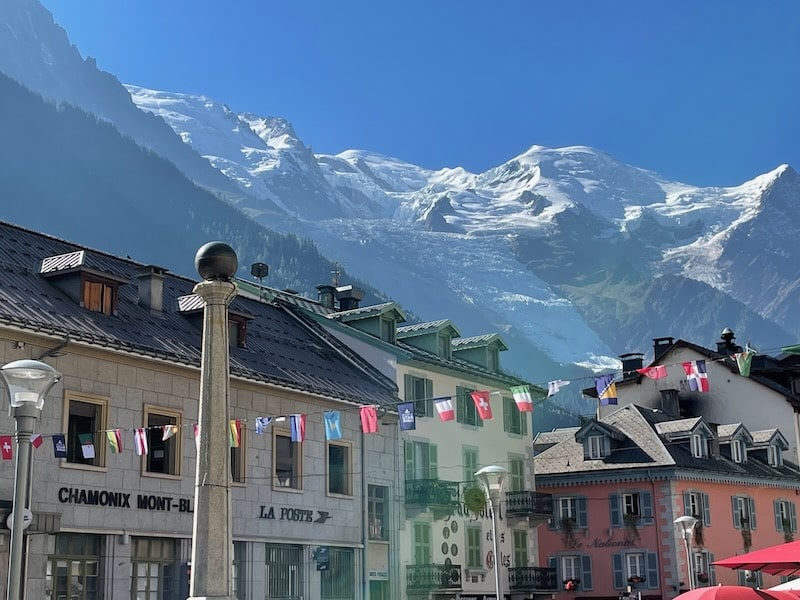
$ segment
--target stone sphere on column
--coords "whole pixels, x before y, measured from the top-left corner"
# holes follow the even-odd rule
[[[195,267],[201,277],[205,280],[220,280],[229,281],[237,271],[238,267],[238,259],[236,253],[230,245],[220,241],[213,241],[205,244],[198,249],[195,258]]]

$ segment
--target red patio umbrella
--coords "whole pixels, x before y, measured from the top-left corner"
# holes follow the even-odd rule
[[[765,590],[742,586],[733,586],[717,585],[719,586],[702,587],[696,588],[676,596],[673,600],[798,600],[799,596],[794,592],[786,590]]]
[[[788,576],[800,571],[800,540],[777,545],[716,561],[712,564],[733,569],[743,569],[763,572],[775,575]]]

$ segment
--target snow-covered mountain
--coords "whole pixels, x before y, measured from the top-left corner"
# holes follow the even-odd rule
[[[503,364],[536,383],[593,369],[618,367],[621,352],[648,352],[652,336],[682,337],[712,347],[723,327],[732,327],[740,339],[767,350],[795,340],[800,331],[794,316],[800,303],[797,272],[798,255],[790,241],[800,233],[800,177],[786,165],[735,188],[704,188],[666,180],[654,173],[621,163],[599,150],[581,146],[553,149],[536,146],[484,173],[470,173],[461,168],[430,170],[373,152],[351,150],[334,156],[314,154],[284,118],[235,111],[213,98],[122,86],[113,75],[99,71],[92,59],[84,60],[37,0],[4,0],[0,5],[0,70],[47,98],[72,103],[110,123],[143,146],[174,163],[185,175],[266,227],[311,238],[325,256],[342,264],[348,273],[376,287],[422,319],[450,318],[466,336],[499,330],[512,349]],[[310,296],[318,279],[301,288]],[[283,257],[273,256],[266,259],[280,267]]]
[[[769,320],[780,313],[760,294],[747,293],[752,274],[743,274],[727,256],[764,253],[766,248],[752,246],[753,230],[763,231],[777,257],[790,253],[773,237],[789,219],[784,213],[764,228],[758,223],[781,196],[800,198],[797,174],[787,164],[735,188],[704,188],[665,180],[657,174],[620,163],[601,151],[581,146],[554,149],[537,146],[484,173],[474,174],[460,168],[432,171],[372,152],[352,150],[336,155],[313,155],[283,119],[233,113],[223,104],[208,98],[128,87],[137,106],[163,118],[186,142],[252,194],[240,207],[257,218],[261,214],[260,197],[278,205],[302,222],[302,227],[326,253],[428,319],[444,316],[445,298],[454,297],[483,314],[502,331],[517,330],[557,361],[608,367],[619,350],[646,350],[647,337],[624,337],[618,341],[639,343],[639,348],[609,348],[610,337],[585,318],[574,301],[584,293],[598,293],[582,285],[595,269],[607,271],[625,261],[639,278],[682,277],[705,285],[722,295],[757,304],[754,309]],[[799,329],[786,318],[774,320],[797,335]],[[784,289],[785,282],[773,281],[771,287]],[[562,245],[559,261],[552,245]],[[720,322],[716,331],[736,323]],[[568,271],[554,275],[551,267]],[[596,256],[580,262],[583,254]],[[797,221],[797,209],[788,207]],[[575,260],[561,261],[571,253]]]

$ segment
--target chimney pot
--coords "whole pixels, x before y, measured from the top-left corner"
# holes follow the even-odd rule
[[[335,287],[336,293],[336,297],[339,301],[339,310],[343,311],[355,309],[359,307],[359,303],[363,298],[365,294],[364,291],[359,288],[351,285]]]
[[[336,288],[332,285],[328,284],[323,284],[316,286],[318,293],[318,302],[325,307],[331,310],[334,310],[335,292]]]
[[[167,269],[153,265],[148,265],[137,269],[136,274],[138,281],[138,301],[139,305],[147,309],[154,314],[161,314],[163,311],[163,283]]]

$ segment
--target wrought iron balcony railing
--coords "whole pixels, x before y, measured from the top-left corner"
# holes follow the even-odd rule
[[[460,486],[459,482],[444,481],[436,479],[418,479],[414,480],[406,480],[406,488],[405,505],[419,505],[429,507],[448,507],[453,508],[458,506],[460,493]]]
[[[506,516],[511,517],[538,517],[543,521],[549,519],[553,516],[553,494],[534,491],[510,491],[505,493],[506,507]]]
[[[422,564],[418,565],[409,565],[406,567],[407,585],[407,590],[414,591],[437,589],[460,589],[462,585],[461,570],[461,565],[429,564]]]
[[[539,567],[517,567],[508,569],[509,583],[509,591],[530,591],[553,592],[558,591],[557,573],[555,568]]]

